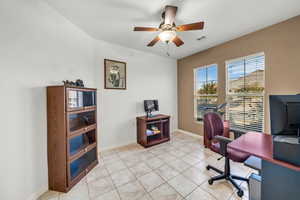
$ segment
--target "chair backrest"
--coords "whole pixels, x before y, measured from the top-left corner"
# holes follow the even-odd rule
[[[218,135],[223,136],[224,134],[224,127],[222,119],[219,114],[213,112],[209,112],[204,115],[204,131],[208,140],[212,140],[214,137]]]

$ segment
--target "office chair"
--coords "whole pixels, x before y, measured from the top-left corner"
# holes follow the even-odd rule
[[[221,175],[219,175],[212,178],[208,180],[208,184],[212,185],[214,181],[226,179],[238,190],[236,194],[240,197],[242,197],[244,193],[243,191],[235,181],[234,179],[248,182],[247,178],[237,176],[231,174],[230,165],[230,160],[237,162],[243,163],[250,155],[227,147],[227,144],[231,142],[232,140],[224,136],[224,129],[223,122],[219,114],[213,112],[209,112],[204,115],[204,131],[207,136],[210,143],[209,147],[212,151],[221,155],[225,158],[225,163],[224,172],[210,165],[206,166],[207,170],[211,169],[215,171]]]

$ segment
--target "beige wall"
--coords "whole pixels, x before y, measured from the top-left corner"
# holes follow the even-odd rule
[[[194,96],[193,69],[205,65],[216,63],[218,64],[218,73],[219,89],[218,87],[219,101],[221,102],[225,101],[225,61],[228,60],[253,54],[261,52],[265,52],[266,75],[266,81],[265,122],[265,132],[269,132],[269,112],[268,95],[273,94],[293,94],[300,93],[300,16],[299,16],[261,30],[241,37],[212,48],[178,60],[178,128],[202,135],[203,131],[202,124],[194,121],[194,103],[193,98]]]

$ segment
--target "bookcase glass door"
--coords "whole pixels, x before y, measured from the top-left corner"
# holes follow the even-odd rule
[[[84,91],[83,94],[83,104],[85,107],[94,106],[96,105],[96,92],[94,91]]]
[[[83,91],[71,90],[69,90],[68,93],[68,108],[73,109],[77,108],[79,109],[83,107]]]
[[[85,154],[80,157],[69,164],[70,176],[71,181],[83,172],[88,167],[95,161],[97,160],[97,154],[96,147],[94,148]]]
[[[68,89],[68,109],[71,110],[76,110],[85,107],[95,106],[96,104],[96,92],[94,91],[84,91]]]
[[[95,129],[85,133],[74,137],[69,140],[69,155],[72,156],[84,149],[88,147],[90,145],[96,143],[96,133]]]
[[[83,112],[79,113],[69,114],[69,131],[72,132],[82,128],[84,128],[88,126],[92,125],[96,123],[96,111],[90,111],[86,112]]]

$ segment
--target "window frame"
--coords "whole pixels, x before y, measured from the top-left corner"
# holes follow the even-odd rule
[[[217,90],[216,94],[209,94],[197,95],[197,70],[205,68],[206,69],[213,66],[216,66],[217,72],[216,70],[217,76],[217,85],[219,82],[219,76],[218,71],[219,73],[219,67],[217,63],[213,63],[213,64],[204,65],[199,67],[197,67],[193,69],[194,79],[194,86],[193,90],[194,92],[193,96],[194,106],[194,122],[198,123],[203,124],[203,118],[201,121],[197,120],[198,116],[197,118],[198,111],[197,113],[197,97],[204,97],[215,96],[217,99],[217,103],[219,100],[219,86],[217,86]],[[207,71],[206,74],[206,83],[208,82],[207,79]]]
[[[262,93],[261,91],[261,95],[263,98],[263,114],[262,131],[266,130],[265,129],[265,124],[266,114],[265,116],[266,108],[266,81],[265,83],[266,77],[266,56],[264,52],[261,52],[253,54],[250,55],[232,59],[228,60],[225,61],[225,101],[228,102],[228,96],[232,95],[233,96],[243,96],[245,97],[258,96],[258,93],[250,93],[237,94],[229,93],[229,86],[228,65],[233,62],[236,62],[241,60],[245,60],[260,56],[264,56],[264,73],[263,77],[264,89]],[[227,105],[226,107],[226,112],[225,116],[226,120],[229,120],[228,116],[230,115],[226,114],[230,111],[228,111],[229,107]]]

